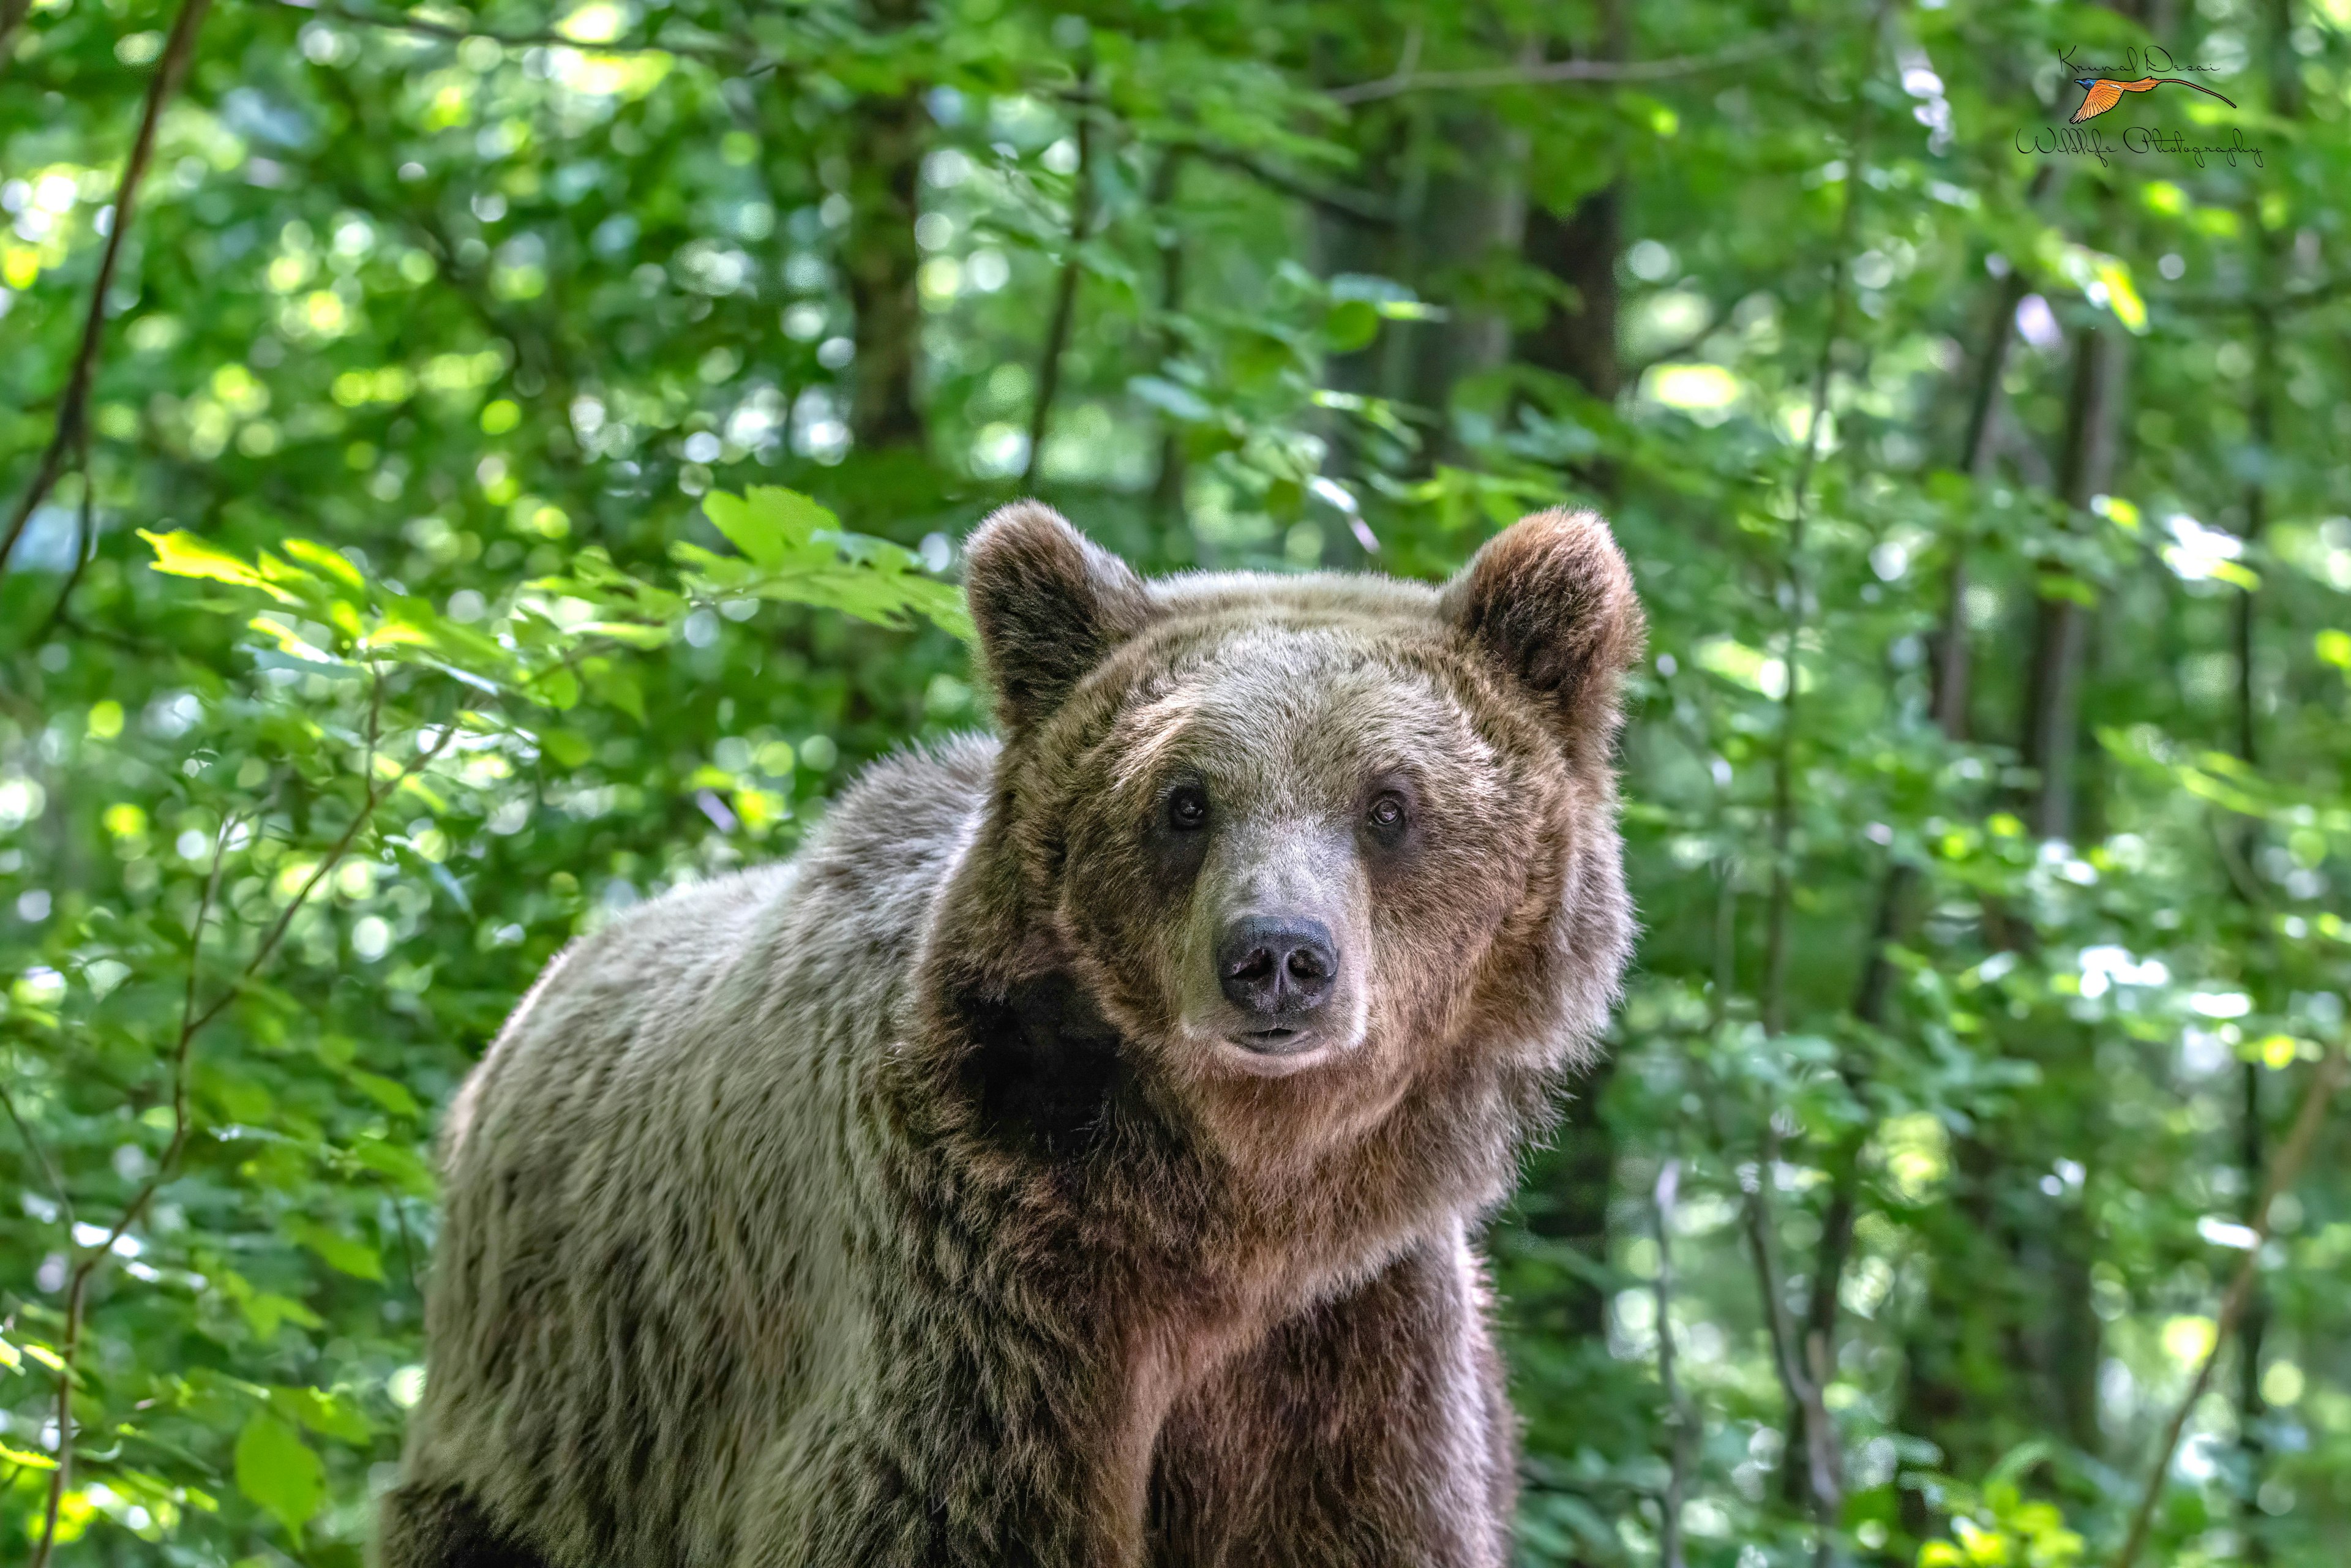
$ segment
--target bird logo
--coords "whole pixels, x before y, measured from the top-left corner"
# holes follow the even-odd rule
[[[2134,81],[2098,78],[2075,78],[2075,84],[2085,89],[2085,97],[2069,122],[2077,124],[2105,112],[2115,107],[2124,92],[2147,92],[2164,83],[2185,86],[2217,98],[2235,109],[2234,102],[2213,89],[2185,78],[2149,76]]]

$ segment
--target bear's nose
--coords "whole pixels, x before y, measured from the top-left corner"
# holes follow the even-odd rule
[[[1224,996],[1241,1009],[1260,1015],[1291,1015],[1312,1011],[1328,999],[1337,970],[1337,961],[1329,929],[1319,922],[1291,917],[1252,917],[1237,921],[1228,928],[1217,949],[1217,969]]]

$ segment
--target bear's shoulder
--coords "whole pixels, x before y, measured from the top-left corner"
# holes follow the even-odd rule
[[[929,883],[975,827],[991,789],[999,743],[988,735],[968,734],[893,753],[870,765],[827,809],[823,821],[796,859],[815,886],[856,885],[885,896],[906,880]]]

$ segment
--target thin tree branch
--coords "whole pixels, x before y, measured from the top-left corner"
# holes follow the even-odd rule
[[[1641,61],[1589,60],[1541,61],[1528,65],[1418,72],[1405,60],[1388,77],[1332,90],[1328,96],[1337,102],[1349,105],[1380,100],[1416,91],[1586,83],[1610,84],[1656,81],[1695,75],[1761,58],[1793,47],[1798,36],[1781,33],[1710,54]]]
[[[210,9],[211,0],[185,0],[172,25],[160,62],[149,86],[141,120],[115,194],[110,223],[80,342],[58,407],[53,434],[0,542],[0,573],[5,573],[11,555],[31,517],[60,476],[66,457],[79,441],[107,319],[107,307],[141,183],[151,162],[162,109],[183,78],[193,55],[196,37]]]
[[[85,421],[78,444],[78,465],[83,482],[78,523],[77,548],[74,561],[53,605],[26,646],[36,649],[46,643],[62,618],[96,550],[96,528],[94,507],[95,476],[91,466],[88,424]]]
[[[421,1301],[423,1292],[415,1259],[415,1250],[405,1214],[404,1197],[385,1179],[381,1177],[387,1188],[401,1242],[404,1270],[413,1296]]]
[[[16,35],[31,10],[31,0],[0,0],[0,78],[4,78],[13,56]]]
[[[1636,385],[1649,371],[1660,365],[1677,361],[1697,350],[1706,340],[1720,331],[1725,324],[1724,318],[1711,313],[1703,327],[1624,369],[1624,382],[1628,385]]]
[[[363,776],[371,780],[362,807],[288,904],[237,977],[207,1007],[197,1010],[198,967],[204,925],[216,901],[225,853],[238,817],[224,821],[191,935],[188,980],[172,1060],[173,1129],[164,1151],[103,1239],[82,1254],[70,1273],[57,1377],[58,1469],[52,1473],[45,1508],[44,1528],[29,1568],[47,1568],[54,1543],[62,1496],[69,1481],[73,1435],[71,1402],[89,1283],[112,1255],[114,1246],[146,1212],[162,1184],[173,1176],[193,1129],[188,1082],[195,1037],[237,997],[277,949],[293,919],[322,881],[334,871],[384,799],[442,754],[458,731],[453,720],[435,741],[387,780],[374,780],[382,693],[380,674],[371,702]]]
[[[2281,316],[2329,304],[2351,291],[2351,271],[2274,294],[2188,294],[2154,297],[2151,303],[2181,312],[2197,314],[2262,310]]]
[[[563,47],[593,54],[661,54],[734,64],[748,64],[763,71],[782,63],[740,47],[716,43],[669,43],[648,39],[587,40],[552,29],[513,31],[455,26],[408,14],[393,16],[358,11],[332,5],[305,5],[295,0],[277,0],[280,5],[348,25],[403,33],[455,43],[479,38],[508,47]]]
[[[1677,1380],[1671,1320],[1673,1283],[1671,1232],[1680,1172],[1678,1157],[1664,1161],[1653,1189],[1659,1266],[1654,1288],[1658,1333],[1658,1372],[1668,1411],[1668,1479],[1661,1503],[1659,1568],[1684,1568],[1681,1519],[1697,1430],[1694,1414]]]
[[[1344,189],[1319,185],[1277,169],[1270,168],[1248,152],[1206,141],[1187,139],[1165,142],[1170,149],[1192,152],[1204,160],[1236,171],[1279,193],[1324,210],[1332,215],[1367,227],[1395,228],[1399,221],[1395,214],[1367,195]]]
[[[2133,1568],[2146,1541],[2187,1421],[2210,1385],[2221,1347],[2229,1342],[2258,1280],[2261,1253],[2269,1238],[2275,1198],[2297,1180],[2332,1099],[2346,1076],[2346,1058],[2339,1045],[2330,1045],[2314,1075],[2294,1123],[2279,1152],[2250,1218],[2253,1239],[2228,1287],[2216,1318],[2213,1339],[2190,1385],[2168,1423],[2152,1469],[2113,1568]]]
[[[1777,1258],[1776,1223],[1769,1193],[1780,1158],[1779,1131],[1768,1121],[1753,1187],[1746,1190],[1742,1209],[1775,1369],[1790,1402],[1801,1414],[1806,1474],[1818,1526],[1825,1532],[1843,1506],[1842,1486],[1822,1384],[1805,1362],[1797,1330],[1787,1309]]]
[[[455,738],[458,727],[453,719],[430,748],[421,753],[390,779],[371,787],[361,808],[281,914],[237,978],[197,1018],[194,1028],[200,1030],[230,1005],[274,954],[295,917],[317,886],[334,870],[382,800],[410,779],[435,760]],[[375,753],[371,715],[368,768],[371,778]]]
[[[1858,1160],[1863,1136],[1857,1133],[1834,1153],[1834,1176],[1813,1273],[1813,1287],[1804,1320],[1807,1343],[1818,1338],[1834,1361],[1838,1300],[1858,1211]],[[2012,338],[2013,313],[2027,287],[2022,270],[2012,269],[1996,291],[1962,442],[1961,471],[1979,480],[1988,472],[1999,391]],[[1897,861],[1888,868],[1882,884],[1867,954],[1850,1011],[1855,1020],[1869,1030],[1884,1028],[1897,973],[1892,956],[1919,876],[1914,864]],[[1970,649],[1964,615],[1968,581],[1965,540],[1953,546],[1946,588],[1946,609],[1936,655],[1933,719],[1947,739],[1963,737]],[[1855,1070],[1840,1065],[1849,1086],[1856,1084]]]
[[[1094,217],[1092,167],[1095,137],[1091,111],[1081,108],[1075,116],[1076,164],[1072,176],[1068,248],[1057,284],[1054,303],[1040,364],[1030,424],[1029,448],[1019,483],[1024,490],[1032,487],[1040,465],[1042,451],[1074,318],[1076,297],[1083,267],[1082,248],[1090,236]],[[1092,68],[1089,65],[1083,87],[1091,89]]]
[[[99,1245],[78,1259],[71,1270],[57,1375],[57,1463],[46,1493],[42,1531],[30,1568],[47,1568],[54,1545],[62,1499],[71,1477],[74,1446],[72,1400],[88,1291],[91,1278],[174,1166],[186,1141],[190,1121],[187,1080],[195,1028],[192,1025],[204,932],[217,897],[227,849],[238,819],[233,816],[222,822],[204,886],[190,931],[187,982],[181,1022],[172,1061],[173,1130],[163,1155],[125,1207],[122,1215]],[[70,1224],[67,1232],[68,1248],[76,1244]]]
[[[5,1083],[0,1082],[0,1110],[4,1110],[57,1197],[69,1237],[74,1218],[69,1192],[58,1171],[28,1124],[19,1113]]]
[[[1867,1136],[1865,1126],[1842,1141],[1827,1160],[1833,1173],[1830,1195],[1823,1210],[1804,1322],[1805,1338],[1824,1364],[1835,1364],[1843,1273],[1849,1264],[1860,1205],[1860,1156]],[[1991,472],[2003,377],[2012,344],[2015,309],[2030,287],[2027,273],[2012,265],[1995,290],[1970,395],[1959,460],[1959,471],[1980,482]],[[1968,540],[1953,541],[1944,590],[1945,606],[1935,652],[1931,710],[1933,721],[1948,740],[1964,739],[1971,650],[1966,619],[1969,571]],[[1920,873],[1913,863],[1897,860],[1886,871],[1867,952],[1850,1012],[1866,1030],[1884,1028],[1897,977],[1892,951],[1903,934]],[[2056,171],[2044,166],[2027,189],[2027,205],[2037,208],[2057,186]],[[1860,1071],[1843,1056],[1838,1068],[1848,1087],[1858,1092]]]

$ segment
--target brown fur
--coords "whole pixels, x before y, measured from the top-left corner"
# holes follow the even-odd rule
[[[1197,576],[1146,584],[1040,507],[999,512],[970,543],[970,593],[1007,736],[877,766],[794,862],[665,898],[558,960],[468,1084],[451,1120],[447,1221],[428,1307],[429,1385],[385,1523],[386,1568],[508,1562],[517,1544],[551,1564],[977,1565],[1503,1563],[1515,1445],[1468,1229],[1507,1191],[1515,1155],[1602,1022],[1630,940],[1607,757],[1620,673],[1639,649],[1639,615],[1622,561],[1596,517],[1543,513],[1504,533],[1447,590],[1373,578]],[[1341,973],[1293,1055],[1248,1047],[1207,958],[1217,931],[1265,910],[1309,914],[1332,932]],[[1168,827],[1171,788],[1212,803],[1203,831]],[[1366,800],[1407,802],[1405,827],[1373,830]]]

